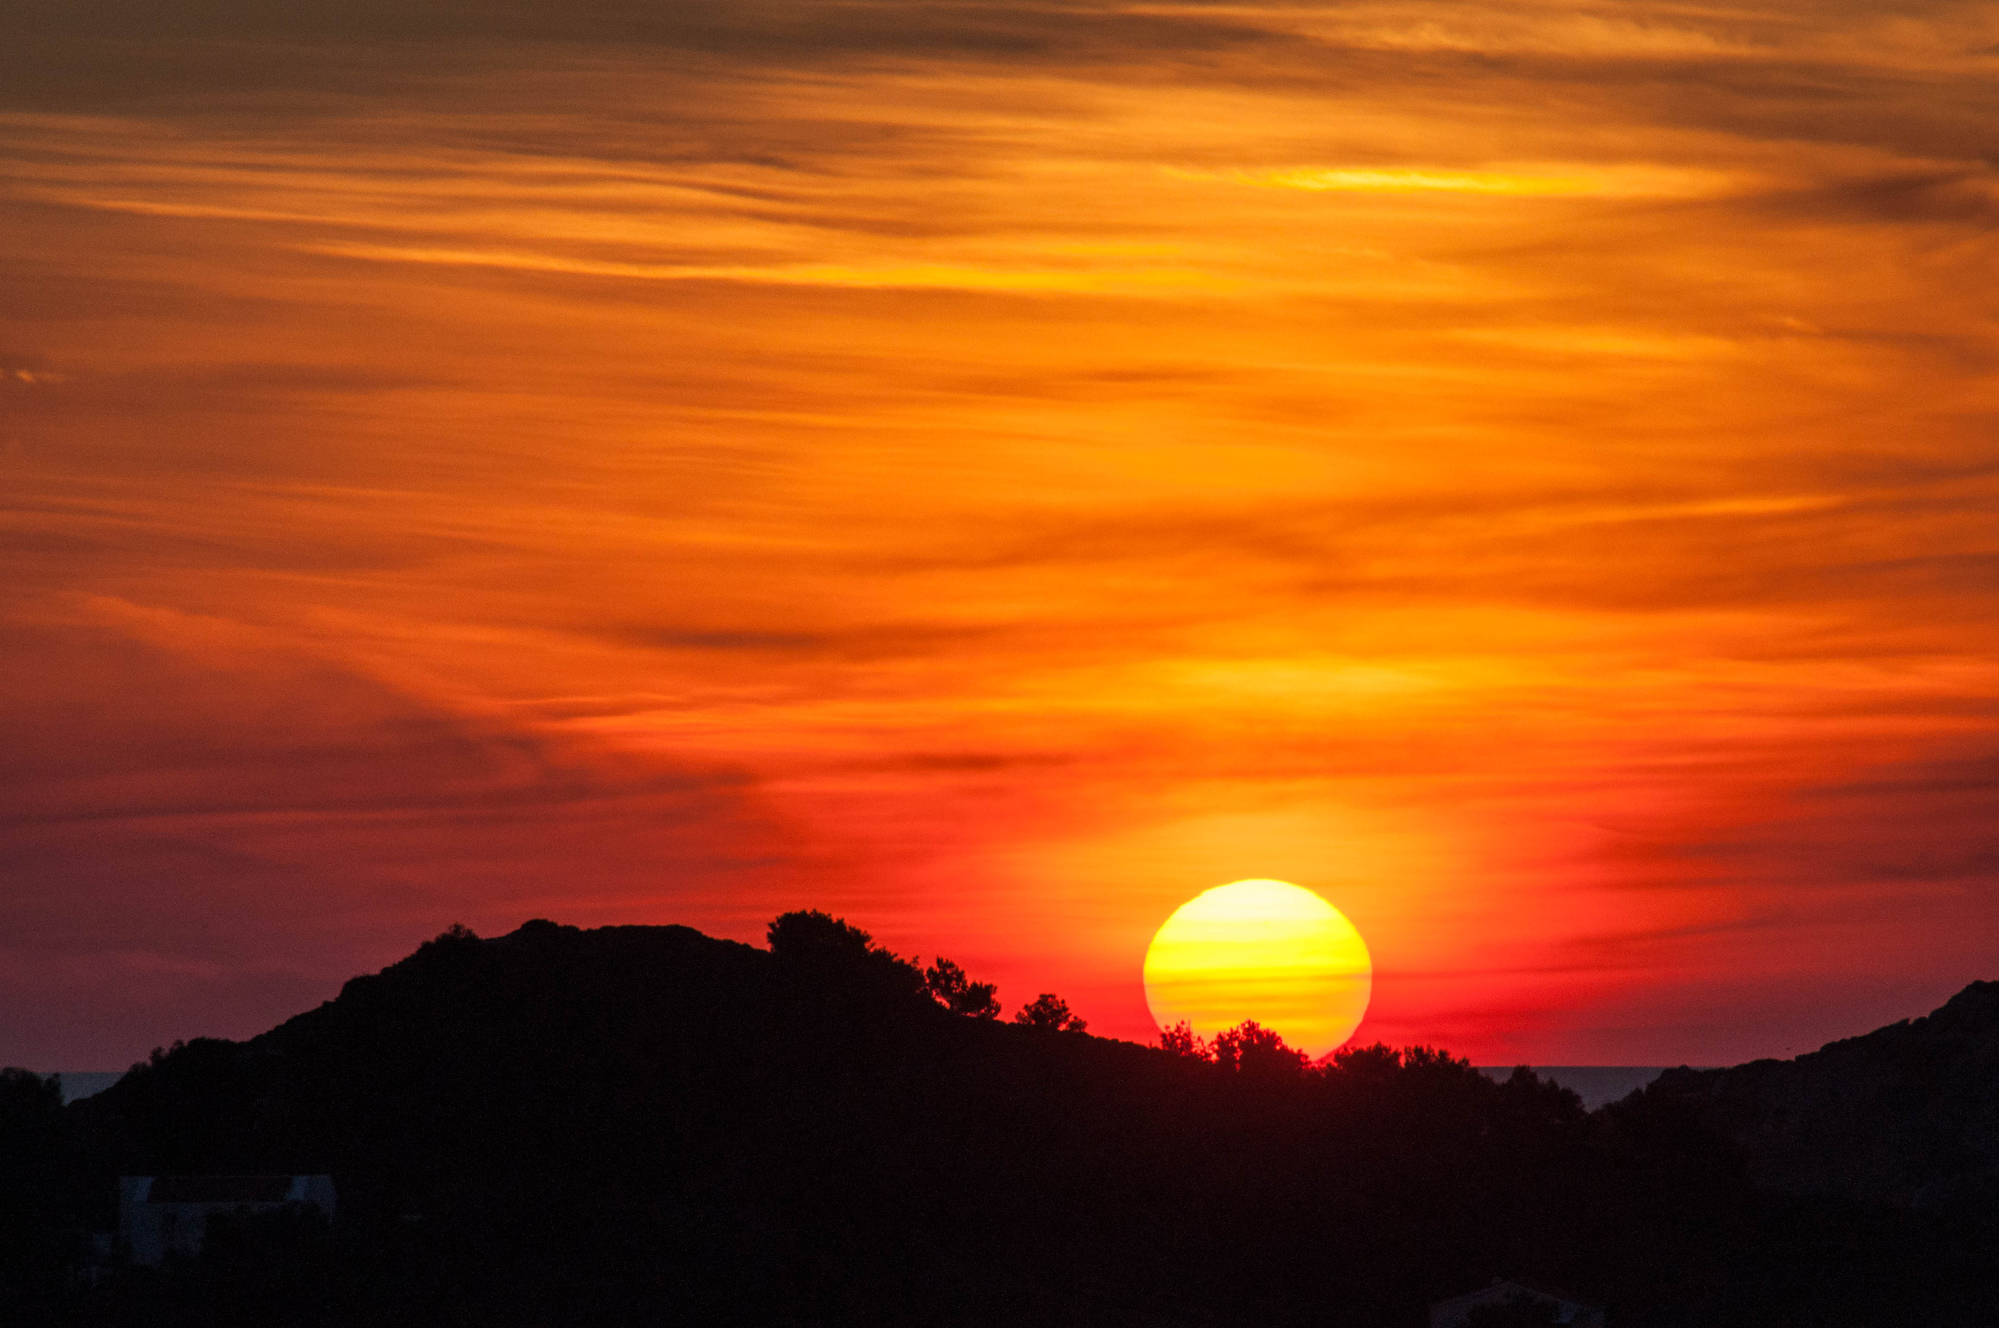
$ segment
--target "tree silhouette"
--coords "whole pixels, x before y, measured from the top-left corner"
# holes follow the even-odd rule
[[[1341,1047],[1332,1056],[1332,1069],[1345,1078],[1357,1084],[1382,1084],[1394,1079],[1404,1066],[1402,1052],[1383,1043],[1377,1042],[1363,1047]]]
[[[939,957],[925,972],[926,987],[932,997],[952,1012],[964,1016],[985,1019],[997,1019],[1001,1010],[994,983],[972,981],[961,967],[952,961]]]
[[[1182,1020],[1161,1032],[1160,1044],[1162,1049],[1175,1056],[1185,1059],[1207,1061],[1212,1059],[1212,1053],[1207,1043],[1195,1034],[1189,1021]]]
[[[917,965],[876,944],[868,932],[818,910],[800,910],[781,914],[769,924],[767,934],[771,952],[780,962],[815,983],[855,991],[868,991],[894,999],[923,996],[926,990],[925,974]]]
[[[1289,1047],[1277,1032],[1263,1027],[1254,1020],[1248,1020],[1234,1028],[1216,1035],[1212,1045],[1212,1058],[1217,1064],[1244,1074],[1262,1077],[1294,1076],[1302,1072],[1307,1059],[1303,1052]]]
[[[857,958],[867,955],[873,948],[871,934],[819,910],[798,910],[779,915],[767,927],[767,937],[770,951],[781,959],[796,959],[816,955],[844,955]]]
[[[1405,1047],[1401,1053],[1402,1068],[1415,1073],[1438,1072],[1449,1074],[1462,1073],[1471,1069],[1471,1063],[1467,1058],[1455,1057],[1446,1051],[1421,1044]]]
[[[1052,993],[1043,993],[1015,1014],[1014,1023],[1035,1028],[1082,1033],[1088,1028],[1086,1021],[1074,1015],[1065,1000]]]

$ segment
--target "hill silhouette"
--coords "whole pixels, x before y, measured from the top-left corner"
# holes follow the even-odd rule
[[[1992,1224],[1858,1199],[1759,1190],[1745,1161],[1686,1091],[1648,1091],[1591,1115],[1572,1094],[1522,1071],[1501,1083],[1434,1049],[1353,1048],[1320,1069],[1253,1026],[1206,1046],[1181,1030],[1158,1049],[1089,1036],[1050,994],[1024,1022],[1001,1022],[991,990],[941,960],[922,970],[824,915],[786,914],[765,950],[676,927],[578,929],[540,920],[488,941],[455,928],[325,1004],[245,1043],[200,1039],[158,1054],[104,1093],[63,1107],[27,1075],[0,1085],[12,1151],[0,1150],[0,1230],[38,1233],[7,1266],[9,1323],[341,1325],[1417,1325],[1427,1301],[1523,1274],[1608,1304],[1615,1324],[1989,1324],[1999,1294],[1981,1258]],[[340,1187],[339,1219],[218,1222],[200,1259],[78,1282],[84,1232],[109,1227],[117,1174],[329,1172]]]
[[[1930,1015],[1836,1042],[1790,1061],[1762,1060],[1726,1069],[1667,1071],[1655,1091],[1688,1103],[1703,1121],[1740,1147],[1760,1184],[1801,1193],[1840,1194],[1944,1210],[1999,1207],[1999,982],[1974,982]]]

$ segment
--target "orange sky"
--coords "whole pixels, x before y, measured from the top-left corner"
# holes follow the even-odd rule
[[[1152,1038],[1139,978],[1144,942],[1181,901],[1224,880],[1278,876],[1320,891],[1358,924],[1377,964],[1365,1039],[1438,1042],[1482,1062],[1713,1063],[1796,1051],[1926,1009],[1999,966],[1999,374],[1999,16],[1989,5],[1037,4],[492,5],[472,27],[450,6],[219,1],[201,10],[46,1],[0,62],[0,1064],[114,1067],[173,1037],[254,1033],[456,921],[680,922],[749,940],[782,908],[817,906],[999,982],[1007,1008],[1054,989],[1104,1034]]]

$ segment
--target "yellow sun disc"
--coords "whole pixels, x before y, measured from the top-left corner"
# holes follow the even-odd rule
[[[1205,1038],[1252,1019],[1316,1059],[1341,1046],[1358,1027],[1371,997],[1372,961],[1361,935],[1341,913],[1313,892],[1279,880],[1244,880],[1208,890],[1180,907],[1156,933],[1145,958],[1144,980],[1149,1010],[1162,1030],[1185,1020]]]

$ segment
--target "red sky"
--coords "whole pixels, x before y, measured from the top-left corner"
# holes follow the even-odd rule
[[[1108,1035],[1152,1038],[1138,979],[1145,941],[1178,903],[1213,884],[1268,875],[1317,889],[1357,922],[1378,964],[1366,1039],[1437,1042],[1483,1063],[1716,1063],[1791,1053],[1933,1007],[1968,980],[1999,976],[1999,433],[1997,429],[1999,15],[1972,4],[1101,4],[493,5],[472,28],[451,7],[220,2],[185,18],[120,3],[32,8],[0,72],[0,1064],[114,1068],[175,1037],[253,1034],[455,922],[682,922],[747,941],[792,906],[839,912],[903,952],[954,957],[1014,1005],[1053,989]]]

